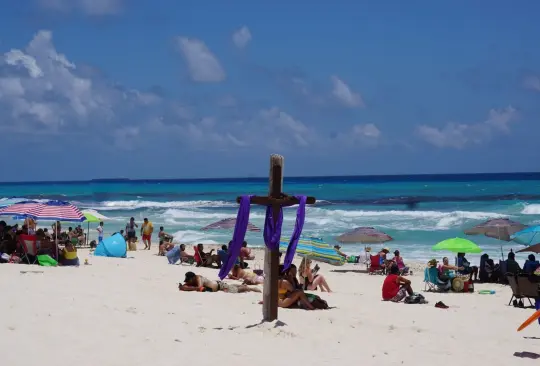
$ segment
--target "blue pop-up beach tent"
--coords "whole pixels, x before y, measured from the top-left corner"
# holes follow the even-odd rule
[[[116,234],[112,236],[104,239],[98,244],[94,253],[95,256],[113,257],[120,258],[127,258],[127,253],[126,242],[121,234]]]

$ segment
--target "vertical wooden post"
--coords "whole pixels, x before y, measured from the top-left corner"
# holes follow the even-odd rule
[[[265,257],[264,272],[265,272],[263,300],[263,321],[273,321],[278,319],[278,288],[279,266],[279,249],[273,250],[265,248]],[[273,154],[270,158],[269,187],[269,195],[274,198],[280,198],[283,190],[283,170],[284,160],[283,156]],[[278,220],[280,208],[279,206],[273,206],[273,214],[274,224]]]

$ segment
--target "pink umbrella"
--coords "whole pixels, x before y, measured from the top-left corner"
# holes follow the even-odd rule
[[[234,229],[235,227],[236,222],[236,218],[227,218],[201,228],[203,231],[215,229]],[[259,232],[262,230],[249,222],[247,230],[250,231],[255,232]]]

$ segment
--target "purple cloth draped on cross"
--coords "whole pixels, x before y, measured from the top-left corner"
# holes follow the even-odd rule
[[[228,274],[234,265],[240,253],[247,229],[249,219],[250,207],[250,200],[251,196],[243,195],[241,199],[232,241],[228,251],[228,258],[227,263],[222,264],[219,274],[220,279],[224,279]],[[268,206],[266,212],[264,231],[264,240],[267,247],[272,250],[278,250],[280,241],[283,218],[283,207],[280,208],[278,219],[274,223],[272,206]],[[295,226],[287,251],[284,262],[284,270],[288,269],[293,260],[298,241],[301,235],[305,219],[305,214],[306,196],[296,196],[299,201]]]

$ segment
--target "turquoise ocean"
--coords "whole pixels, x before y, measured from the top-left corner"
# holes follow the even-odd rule
[[[391,249],[399,249],[407,259],[424,260],[439,255],[429,248],[439,241],[450,237],[463,236],[463,230],[492,218],[507,217],[529,225],[540,224],[540,173],[501,174],[328,177],[305,177],[284,179],[284,191],[289,194],[302,194],[317,197],[317,203],[307,209],[304,234],[322,238],[332,244],[336,236],[358,226],[372,226],[391,235],[395,240],[386,244]],[[139,222],[146,216],[158,227],[162,226],[180,242],[216,244],[229,242],[232,231],[200,231],[201,227],[222,219],[236,216],[237,208],[236,197],[243,194],[267,195],[269,180],[262,178],[242,179],[158,180],[98,180],[82,182],[37,182],[0,184],[0,198],[21,197],[41,200],[54,199],[70,201],[82,209],[92,208],[111,218],[105,222],[106,232],[112,233],[123,228],[131,216]],[[500,241],[480,236],[470,237],[493,257],[500,257]],[[295,207],[285,209],[284,235],[290,235],[295,219]],[[251,212],[251,223],[263,228],[264,208],[254,206]],[[254,246],[263,246],[262,233],[248,233],[247,240]],[[364,244],[344,245],[344,252],[355,253],[364,250]],[[506,250],[522,248],[516,243],[503,243]],[[91,226],[90,234],[95,237],[96,231]]]

